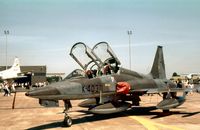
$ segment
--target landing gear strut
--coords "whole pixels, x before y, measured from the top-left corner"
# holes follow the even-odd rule
[[[72,125],[72,118],[68,115],[68,111],[71,107],[72,109],[72,106],[70,100],[64,100],[65,110],[62,112],[65,114],[64,117],[63,125],[69,127]]]

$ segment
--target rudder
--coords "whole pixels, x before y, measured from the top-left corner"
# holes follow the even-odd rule
[[[14,59],[14,62],[11,68],[12,71],[17,73],[21,73],[20,65],[19,60],[17,57]]]
[[[164,61],[163,52],[162,46],[158,46],[157,49],[153,64],[152,68],[150,74],[151,72],[152,77],[155,79],[166,79],[165,65]]]

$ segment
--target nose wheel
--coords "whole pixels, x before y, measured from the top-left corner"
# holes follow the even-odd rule
[[[72,118],[66,114],[64,118],[63,125],[69,127],[72,125]]]
[[[70,100],[64,100],[65,108],[64,112],[63,113],[65,114],[63,124],[64,126],[69,127],[72,125],[72,118],[67,114],[70,107],[71,109],[72,107]]]

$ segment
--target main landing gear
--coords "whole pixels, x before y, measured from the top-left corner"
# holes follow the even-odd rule
[[[72,118],[68,115],[68,111],[71,107],[72,109],[72,106],[70,100],[64,100],[65,110],[62,112],[65,114],[64,117],[63,125],[67,127],[70,127],[72,124]]]

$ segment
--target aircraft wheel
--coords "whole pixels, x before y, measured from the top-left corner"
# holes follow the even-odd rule
[[[169,108],[168,110],[163,110],[163,113],[169,113],[170,112]]]
[[[70,127],[72,125],[72,121],[71,117],[67,116],[66,116],[63,122],[64,125],[68,127]]]

